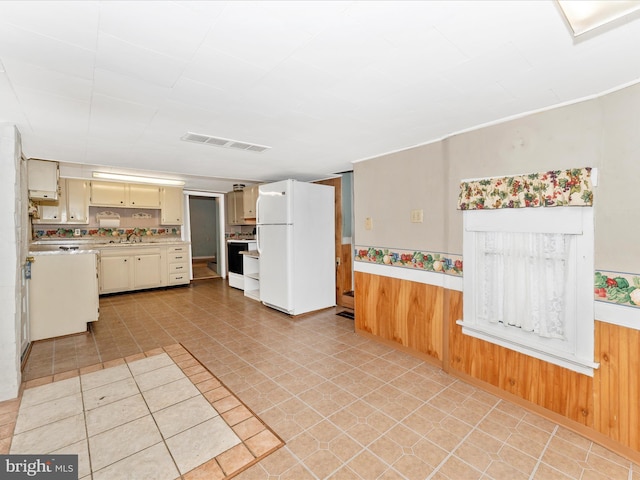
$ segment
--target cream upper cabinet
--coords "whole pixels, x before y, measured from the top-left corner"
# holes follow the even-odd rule
[[[149,208],[160,208],[160,187],[152,185],[134,184],[129,184],[129,190],[128,205],[132,207]]]
[[[160,193],[161,220],[161,224],[166,225],[182,225],[183,221],[183,189],[179,187],[162,187]]]
[[[127,207],[134,208],[160,208],[161,204],[161,189],[158,185],[133,184],[113,182],[91,181],[90,196],[90,205],[95,206]]]
[[[58,199],[55,201],[41,201],[38,208],[39,218],[33,220],[33,224],[88,224],[89,218],[88,208],[89,204],[89,190],[88,181],[77,179],[60,179]]]
[[[35,224],[52,224],[63,223],[65,209],[64,194],[65,196],[64,188],[61,187],[58,194],[58,201],[40,201],[38,207],[38,219],[33,218],[32,222]]]
[[[227,217],[226,221],[228,225],[241,225],[245,224],[244,217],[244,191],[231,191],[226,194],[226,213]]]
[[[89,181],[78,179],[66,179],[64,183],[66,191],[66,223],[85,224],[89,224]]]
[[[27,163],[27,180],[28,184],[29,198],[37,200],[56,200],[58,196],[59,169],[58,162],[33,159],[29,159]]]
[[[123,183],[111,182],[91,181],[90,192],[90,204],[96,206],[102,206],[123,207],[127,206],[128,195],[128,185]]]
[[[244,219],[256,219],[256,204],[258,196],[259,186],[254,184],[253,186],[245,188],[243,192],[243,215]]]

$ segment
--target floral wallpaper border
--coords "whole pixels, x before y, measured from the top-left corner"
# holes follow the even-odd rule
[[[399,267],[417,269],[438,273],[444,273],[458,276],[462,276],[463,269],[462,256],[433,252],[393,249],[377,247],[356,246],[354,253],[354,257],[355,261],[366,262]]]
[[[77,239],[118,238],[132,234],[142,237],[156,237],[179,236],[181,233],[180,228],[135,228],[79,228],[81,236],[74,236],[75,229],[71,228],[45,229],[47,230],[37,229],[33,229],[33,240],[70,238]]]
[[[593,187],[591,179],[591,167],[574,169],[558,170],[523,175],[504,177],[499,177],[465,182],[461,182],[458,203],[458,209],[465,210],[511,208],[550,206],[591,206],[593,202]]]
[[[595,300],[604,302],[636,307],[640,309],[640,275],[636,274],[606,271],[595,271],[594,296]]]
[[[391,266],[423,270],[432,272],[463,276],[463,265],[462,256],[435,252],[405,250],[366,246],[355,246],[354,261],[365,262]],[[594,278],[594,300],[610,303],[640,308],[640,274],[625,273],[608,271],[596,271]]]

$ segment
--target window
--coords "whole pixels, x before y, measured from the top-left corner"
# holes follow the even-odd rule
[[[458,322],[463,328],[464,333],[591,376],[597,365],[593,361],[594,348],[593,279],[593,251],[594,235],[592,207],[541,207],[527,208],[464,211],[464,319]]]

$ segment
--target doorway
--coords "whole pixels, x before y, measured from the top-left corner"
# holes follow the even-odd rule
[[[315,183],[333,186],[335,190],[335,247],[336,269],[336,304],[341,307],[354,309],[352,256],[353,248],[351,235],[352,227],[352,199],[351,186],[352,172],[343,172],[340,177],[319,181]]]
[[[224,250],[224,194],[207,192],[185,191],[185,239],[190,242],[192,264],[191,269],[191,279],[196,280],[216,278],[224,278],[226,270],[226,258]]]

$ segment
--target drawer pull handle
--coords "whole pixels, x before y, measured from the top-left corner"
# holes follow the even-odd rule
[[[176,256],[175,259],[181,259],[184,257],[180,256]]]
[[[175,267],[177,271],[177,269],[181,269],[184,267],[180,266],[176,266],[177,267]]]

